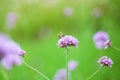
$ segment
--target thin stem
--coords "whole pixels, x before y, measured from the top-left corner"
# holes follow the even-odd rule
[[[96,74],[102,69],[102,67],[100,68],[88,77],[86,80],[88,80],[94,76]]]
[[[1,69],[1,71],[3,75],[5,80],[9,80],[9,78],[5,71]]]
[[[51,80],[39,71],[33,67],[28,64],[23,60],[23,63],[29,68],[36,72],[42,76],[47,80]]]
[[[66,59],[66,80],[68,80],[68,50],[67,48]]]
[[[119,51],[120,51],[120,49],[113,45],[112,46],[113,48]]]

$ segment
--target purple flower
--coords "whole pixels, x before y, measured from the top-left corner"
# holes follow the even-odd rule
[[[11,55],[7,55],[4,57],[3,58],[1,61],[1,63],[5,68],[9,70],[15,65],[21,65],[22,63],[22,59],[17,55],[13,55],[9,54]]]
[[[63,69],[59,69],[56,73],[53,80],[66,80],[66,69],[62,68]],[[77,61],[73,60],[71,60],[70,62],[69,60],[68,67],[68,79],[71,80],[70,74],[72,70],[73,71],[78,65]]]
[[[25,51],[21,49],[21,47],[16,43],[10,39],[10,38],[3,34],[0,34],[0,52],[6,55],[10,53],[20,55],[25,55]]]
[[[66,17],[72,16],[74,12],[73,8],[68,6],[69,7],[65,7],[64,10],[64,16],[68,16]]]
[[[93,17],[94,15],[97,19],[98,18],[102,15],[102,11],[101,8],[97,7],[95,9],[94,7],[92,11]]]
[[[7,69],[11,69],[13,65],[20,65],[22,62],[22,58],[21,60],[20,56],[24,56],[25,55],[25,51],[21,49],[21,48],[18,44],[13,41],[8,37],[5,35],[1,33],[0,36],[0,60],[2,65]]]
[[[108,39],[105,43],[104,41],[104,47],[105,49],[109,48],[112,44],[112,41],[111,43]]]
[[[104,56],[102,57],[98,60],[98,62],[103,68],[105,66],[112,67],[113,61],[109,58],[106,56]]]
[[[6,17],[6,28],[8,29],[12,29],[16,26],[15,25],[17,18],[17,14],[14,12],[9,12]]]
[[[10,53],[19,55],[24,56],[25,55],[25,51],[21,49],[19,45],[14,42],[6,42],[4,45],[5,53],[9,53],[8,54]]]
[[[68,47],[73,46],[78,47],[78,43],[79,43],[77,39],[74,37],[70,35],[66,36],[62,35],[58,41],[58,45],[57,43],[58,47],[62,48],[63,47],[70,48]]]
[[[78,65],[77,61],[73,60],[71,60],[70,62],[69,60],[68,67],[70,71],[71,71],[75,69]]]
[[[56,73],[53,80],[66,80],[66,69],[59,69]],[[70,77],[70,73],[68,73],[68,79],[71,80]]]
[[[109,42],[110,43],[109,39],[109,35],[105,32],[104,31],[100,31],[98,32],[93,36],[93,40],[95,44],[96,48],[100,49],[109,47],[110,46]]]

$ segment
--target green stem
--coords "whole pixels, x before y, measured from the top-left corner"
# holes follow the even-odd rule
[[[6,72],[2,69],[1,70],[1,71],[3,75],[5,80],[9,80],[9,78]]]
[[[67,48],[66,59],[66,80],[68,80],[68,50]]]
[[[100,68],[88,77],[86,80],[88,80],[94,76],[96,74],[102,69],[102,67]]]
[[[23,60],[23,63],[29,68],[36,72],[40,75],[44,77],[46,80],[51,80],[39,71],[33,67],[28,64]]]
[[[120,49],[115,46],[112,45],[113,48],[119,51],[120,51]]]

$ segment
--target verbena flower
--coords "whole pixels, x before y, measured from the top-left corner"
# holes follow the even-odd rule
[[[62,68],[64,69],[59,69],[56,73],[53,80],[66,80],[66,69]],[[72,80],[70,78],[70,71],[68,74],[68,80]]]
[[[98,62],[103,68],[105,66],[112,67],[113,61],[109,58],[106,56],[104,56],[102,57],[98,60]]]
[[[21,48],[18,44],[13,41],[7,36],[1,33],[0,34],[0,60],[3,66],[7,69],[11,69],[13,65],[17,65],[21,63],[22,61],[21,62],[22,58],[21,60],[20,56],[24,56],[25,55],[25,51],[22,49]]]
[[[3,34],[0,34],[0,52],[6,55],[10,53],[19,55],[23,55],[24,56],[25,55],[25,51],[22,49],[21,48],[18,44],[11,40],[10,38]]]
[[[17,43],[13,42],[6,42],[4,45],[5,53],[9,53],[8,54],[10,53],[19,55],[24,56],[25,55],[25,51],[21,49],[21,48]]]
[[[92,13],[95,18],[99,18],[102,14],[102,12],[101,8],[97,7],[95,8],[93,8]]]
[[[63,69],[60,69],[56,72],[53,80],[66,80],[66,69],[62,68]],[[76,70],[77,65],[78,67],[78,62],[74,60],[70,60],[72,61],[69,61],[68,66],[68,71],[69,69],[68,74],[68,79],[71,80],[71,75],[70,77],[71,70],[72,72],[75,68]]]
[[[78,67],[78,62],[74,60],[70,60],[72,61],[69,61],[68,66],[69,70],[71,71],[75,69],[76,69],[77,65]]]
[[[111,44],[109,37],[109,36],[106,32],[102,31],[97,32],[93,37],[93,40],[95,44],[96,48],[100,49],[104,48],[107,49]]]
[[[69,7],[65,7],[64,10],[64,16],[68,16],[66,17],[72,16],[74,12],[73,8],[68,6]]]
[[[69,48],[71,46],[78,47],[78,45],[79,41],[74,37],[70,35],[65,36],[64,35],[60,36],[60,39],[58,41],[58,45],[57,43],[58,47],[63,48],[64,47]]]
[[[104,41],[104,47],[105,49],[109,48],[112,44],[112,41],[111,43],[108,39],[105,43]]]
[[[5,68],[9,70],[10,69],[15,65],[21,65],[22,63],[22,59],[17,55],[13,55],[9,54],[11,55],[7,55],[4,57],[3,58],[1,61],[1,63]]]
[[[6,28],[6,29],[10,30],[14,28],[18,17],[16,13],[17,12],[9,12],[6,17],[6,26],[5,24]]]

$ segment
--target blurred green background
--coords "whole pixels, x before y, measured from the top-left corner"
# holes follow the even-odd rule
[[[72,75],[72,80],[84,80],[90,75],[98,69],[100,68],[100,66],[97,62],[97,60],[102,56],[108,55],[113,61],[114,63],[112,68],[109,68],[105,67],[97,74],[92,78],[89,80],[120,80],[120,63],[120,52],[112,48],[110,48],[107,50],[97,50],[94,45],[92,38],[95,32],[102,30],[108,32],[108,33],[113,44],[120,48],[120,13],[120,1],[118,0],[0,0],[0,32],[4,33],[8,35],[14,40],[21,45],[22,48],[27,52],[25,57],[24,58],[26,62],[42,72],[52,80],[57,70],[65,67],[65,49],[58,48],[56,44],[57,44],[58,38],[58,33],[61,32],[65,34],[66,35],[72,35],[76,37],[79,41],[79,47],[78,49],[74,48],[71,47],[69,51],[69,60],[77,60],[79,64],[77,68],[71,73]],[[44,78],[28,68],[23,64],[24,65],[14,67],[11,71],[4,70],[9,77],[9,80],[45,80]],[[11,26],[7,25],[7,15],[12,12],[16,14],[17,17]],[[5,80],[4,76],[2,75],[4,74],[1,70],[0,75],[0,80]]]

